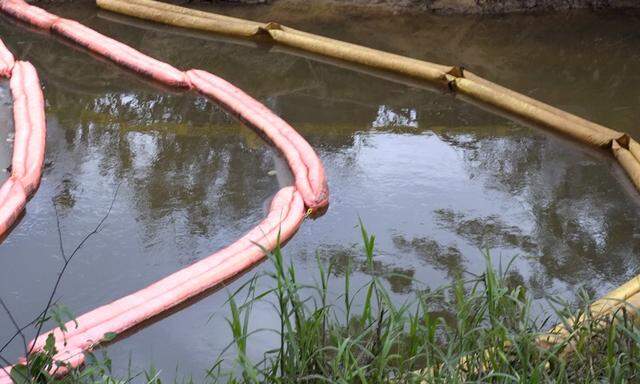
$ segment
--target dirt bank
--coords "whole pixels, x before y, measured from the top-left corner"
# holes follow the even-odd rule
[[[387,11],[400,12],[426,11],[449,14],[477,14],[481,13],[496,14],[514,12],[532,12],[555,11],[573,9],[583,9],[640,8],[640,0],[322,0],[326,5],[356,7],[376,8]],[[274,4],[281,3],[308,5],[308,0],[225,0],[224,2],[238,2],[251,4],[262,3],[269,3]]]

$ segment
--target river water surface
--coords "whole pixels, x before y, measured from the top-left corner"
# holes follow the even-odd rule
[[[640,272],[640,197],[610,156],[533,128],[522,126],[447,95],[318,60],[286,49],[164,27],[98,11],[91,2],[47,6],[55,13],[77,20],[178,67],[206,69],[229,80],[264,103],[300,131],[318,151],[327,170],[332,195],[331,206],[324,216],[306,222],[285,248],[285,255],[297,265],[301,279],[311,282],[316,275],[316,254],[324,263],[353,264],[355,287],[367,281],[358,227],[358,216],[377,237],[376,272],[388,277],[389,288],[400,302],[410,290],[444,285],[460,274],[481,272],[485,264],[483,252],[489,250],[496,264],[516,258],[509,277],[525,285],[543,306],[547,294],[572,300],[581,287],[598,296]],[[120,188],[106,225],[76,256],[64,277],[57,299],[78,315],[138,289],[229,244],[262,218],[271,195],[291,181],[286,162],[256,134],[238,123],[215,104],[196,94],[169,91],[50,35],[0,17],[0,36],[18,57],[33,62],[41,77],[47,102],[47,166],[40,189],[28,205],[25,216],[0,247],[0,294],[22,324],[32,319],[44,305],[61,263],[53,202],[57,205],[65,249],[70,252],[104,215],[119,184]],[[640,13],[577,13],[483,18],[349,13],[329,10],[293,12],[276,8],[224,7],[215,10],[259,20],[275,20],[305,30],[440,63],[462,65],[487,78],[610,127],[640,137]],[[191,375],[198,380],[232,338],[225,322],[227,290],[234,290],[257,273],[271,270],[266,262],[219,291],[139,329],[106,348],[119,374],[124,372],[130,359],[134,370],[155,365],[167,379]],[[11,102],[7,81],[0,82],[0,130],[3,168],[10,162]],[[251,339],[250,352],[255,359],[276,342],[274,334],[260,333]],[[274,311],[266,305],[255,308],[255,327],[278,327]],[[0,345],[14,332],[8,317],[0,314]],[[22,353],[21,342],[15,342],[2,354],[13,361]],[[331,292],[339,295],[342,285],[336,277]]]

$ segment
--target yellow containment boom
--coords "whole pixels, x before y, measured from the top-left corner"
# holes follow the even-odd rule
[[[640,145],[625,134],[589,121],[498,85],[456,66],[441,65],[369,48],[301,31],[272,22],[266,23],[256,22],[187,8],[151,0],[97,0],[97,5],[103,9],[138,18],[175,26],[246,38],[267,38],[274,42],[318,55],[426,81],[441,89],[448,89],[472,100],[505,112],[514,117],[542,126],[591,146],[611,150],[629,176],[636,187],[640,190]]]
[[[317,55],[330,58],[429,82],[437,88],[454,92],[473,102],[482,104],[517,118],[565,135],[585,144],[610,151],[627,173],[636,188],[640,191],[640,145],[628,135],[587,120],[486,80],[460,67],[441,65],[369,48],[297,30],[272,22],[264,23],[245,20],[163,3],[152,0],[97,0],[98,6],[110,11],[174,26],[251,39],[265,39]],[[640,275],[593,303],[591,309],[594,315],[608,317],[623,306],[634,307],[640,306]],[[543,340],[552,343],[568,333],[565,325],[553,329]]]

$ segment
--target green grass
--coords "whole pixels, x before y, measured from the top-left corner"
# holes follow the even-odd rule
[[[353,288],[350,267],[342,277],[339,300],[329,299],[329,287],[333,266],[323,264],[318,257],[317,284],[311,286],[300,283],[294,263],[286,261],[279,248],[270,254],[271,273],[255,277],[230,295],[228,325],[234,339],[213,365],[203,381],[214,383],[457,383],[465,382],[526,383],[554,382],[563,383],[603,382],[624,383],[640,382],[640,330],[629,310],[622,310],[606,320],[597,319],[588,311],[591,298],[583,297],[584,306],[576,308],[554,300],[556,311],[550,318],[538,318],[532,312],[532,299],[523,286],[513,286],[504,278],[509,267],[494,269],[488,255],[486,272],[478,277],[435,290],[414,292],[402,303],[392,300],[381,277],[374,273],[366,285]],[[128,382],[111,377],[109,360],[92,358],[85,371],[74,371],[64,382]],[[558,322],[568,323],[569,318],[581,318],[579,322],[572,325],[564,343],[543,349],[538,342],[540,336]],[[280,340],[277,348],[267,351],[258,362],[249,357],[250,342],[257,332],[275,332]],[[271,305],[280,323],[276,330],[255,329],[253,309],[258,303]],[[363,252],[373,273],[376,241],[362,226]],[[135,379],[160,384],[157,371],[152,370]],[[258,291],[258,279],[269,279],[266,291]],[[40,383],[54,380],[34,372]]]

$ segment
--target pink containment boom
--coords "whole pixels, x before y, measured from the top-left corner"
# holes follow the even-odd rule
[[[247,269],[265,257],[265,253],[290,238],[300,226],[306,213],[328,206],[329,193],[323,166],[315,151],[291,126],[263,105],[230,83],[206,71],[194,70],[183,72],[168,64],[159,61],[74,21],[61,18],[20,0],[0,0],[0,11],[32,25],[62,36],[118,64],[164,84],[174,87],[194,89],[219,103],[229,112],[266,136],[286,158],[294,176],[295,186],[282,188],[274,197],[266,218],[252,230],[231,245],[141,290],[84,314],[68,324],[65,334],[58,328],[44,334],[32,342],[34,352],[41,350],[49,333],[54,335],[58,352],[56,358],[74,368],[84,362],[84,351],[92,349],[102,341],[107,333],[119,334],[229,279]],[[25,191],[32,189],[34,171],[28,161],[19,169],[24,172]],[[12,368],[7,366],[6,371],[0,371],[0,384],[11,383],[6,373]],[[39,158],[40,152],[34,151],[33,158]],[[61,368],[55,374],[64,374],[66,370]],[[6,192],[0,189],[0,198]],[[33,140],[39,140],[40,136],[35,135]]]
[[[102,341],[106,334],[113,332],[119,334],[207,290],[212,288],[242,272],[265,257],[264,249],[273,249],[277,244],[293,236],[305,217],[304,201],[294,187],[285,187],[278,192],[273,199],[267,217],[253,229],[231,245],[141,290],[84,314],[76,319],[77,325],[73,321],[66,324],[68,331],[64,333],[59,329],[52,330],[55,337],[58,353],[55,357],[55,361],[63,361],[74,367],[81,365],[84,360],[83,351],[91,349]],[[33,341],[35,350],[43,348],[48,333]],[[0,370],[0,384],[10,383],[9,379]],[[58,374],[67,373],[59,369]]]
[[[75,21],[61,18],[42,9],[28,4],[22,0],[0,0],[0,10],[20,20],[62,36],[95,53],[105,57],[122,66],[169,86],[183,88],[194,88],[224,105],[231,112],[257,129],[265,133],[284,154],[294,174],[296,185],[302,195],[307,207],[314,210],[328,206],[329,193],[323,167],[316,153],[306,141],[289,125],[263,105],[249,96],[233,85],[218,77],[205,71],[194,70],[183,72],[168,64],[152,58],[126,45],[97,32]]]
[[[15,133],[11,166],[11,175],[0,188],[0,236],[4,236],[16,221],[24,209],[27,199],[36,191],[40,182],[44,160],[46,128],[44,109],[44,100],[38,76],[35,69],[30,63],[20,61],[16,62],[2,41],[0,41],[0,76],[10,79],[10,86],[13,102],[14,129]]]

